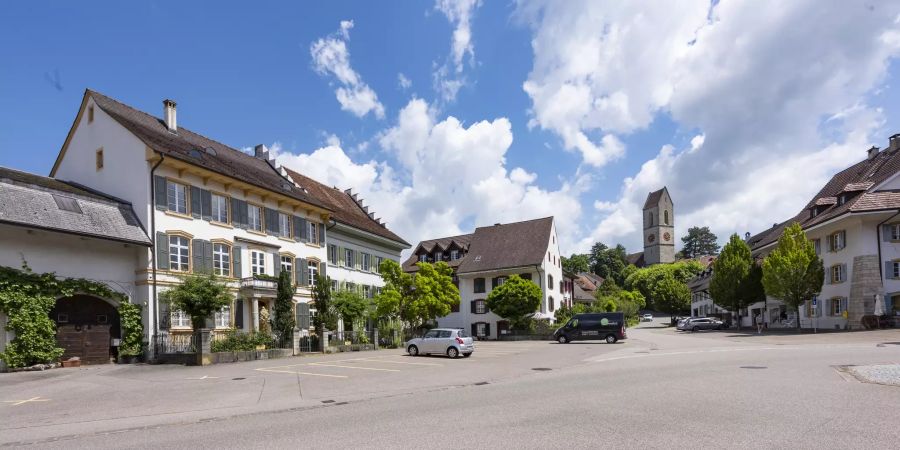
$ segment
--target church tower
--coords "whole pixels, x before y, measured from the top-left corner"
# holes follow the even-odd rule
[[[674,238],[674,212],[672,200],[665,186],[661,189],[650,193],[644,205],[643,210],[644,260],[646,265],[662,263],[673,263],[675,259]]]

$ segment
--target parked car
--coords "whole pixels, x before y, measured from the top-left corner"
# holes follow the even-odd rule
[[[708,330],[713,329],[720,330],[724,328],[724,323],[718,319],[710,318],[692,318],[679,322],[677,329],[681,331],[685,331],[689,330],[693,332],[703,330]]]
[[[474,339],[466,333],[464,329],[454,328],[437,328],[429,330],[422,338],[414,338],[409,340],[405,346],[407,351],[410,356],[415,356],[423,354],[443,354],[451,358],[455,358],[461,355],[468,358],[475,351]]]
[[[653,315],[648,313],[642,316],[641,321],[652,322],[653,318]]]
[[[554,339],[563,344],[578,340],[604,340],[608,343],[613,343],[627,338],[626,331],[624,313],[616,312],[612,313],[594,313],[576,314],[563,326],[554,331]]]

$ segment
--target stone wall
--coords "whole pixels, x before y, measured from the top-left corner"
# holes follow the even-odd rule
[[[863,255],[854,257],[853,261],[849,302],[848,303],[848,324],[851,329],[857,329],[862,328],[861,321],[862,316],[874,313],[875,294],[884,294],[880,270],[880,262],[877,255]]]

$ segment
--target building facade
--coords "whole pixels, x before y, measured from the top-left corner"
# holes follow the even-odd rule
[[[888,148],[881,150],[875,147],[868,150],[866,159],[836,174],[796,216],[748,239],[754,253],[759,259],[773,250],[785,228],[795,222],[800,223],[822,260],[825,268],[825,281],[814,305],[811,298],[798,312],[788,309],[779,300],[772,298],[749,307],[749,313],[762,313],[769,327],[796,326],[796,320],[803,328],[860,329],[865,316],[900,316],[900,133],[891,137]]]
[[[179,311],[171,311],[158,299],[161,292],[179,283],[182,275],[210,271],[224,279],[237,300],[208,320],[216,330],[259,330],[260,317],[271,311],[275,295],[275,277],[284,270],[290,273],[296,286],[294,297],[300,327],[308,326],[311,289],[315,273],[326,271],[326,226],[333,212],[274,163],[264,146],[257,146],[252,156],[200,135],[177,125],[175,102],[165,101],[162,120],[88,89],[50,176],[107,192],[132,204],[139,221],[147,225],[153,246],[140,253],[132,267],[135,299],[146,304],[144,322],[150,339],[162,332],[190,332],[191,320]]]
[[[405,271],[415,274],[417,262],[431,262],[444,261],[454,269],[456,282],[460,293],[460,304],[448,316],[438,319],[438,326],[466,328],[478,339],[496,339],[509,332],[509,322],[493,313],[487,308],[486,300],[491,291],[500,286],[513,274],[529,279],[541,288],[542,296],[540,307],[533,317],[553,321],[553,314],[565,301],[566,285],[563,278],[557,234],[553,216],[540,219],[477,228],[472,234],[423,241],[418,244],[410,257],[403,265]]]

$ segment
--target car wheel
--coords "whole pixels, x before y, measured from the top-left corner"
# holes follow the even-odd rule
[[[459,350],[454,347],[449,347],[447,351],[447,356],[452,359],[457,358],[459,355]]]
[[[699,330],[700,329],[696,326],[695,325],[692,329],[692,332],[695,332]]]
[[[569,343],[568,342],[568,338],[564,335],[560,335],[557,340],[558,340],[558,343],[563,344]]]
[[[408,354],[411,356],[417,356],[419,352],[417,346],[413,345],[410,345],[407,350],[408,350]]]
[[[613,335],[608,335],[606,338],[606,342],[609,344],[613,344],[617,342],[617,338]]]

